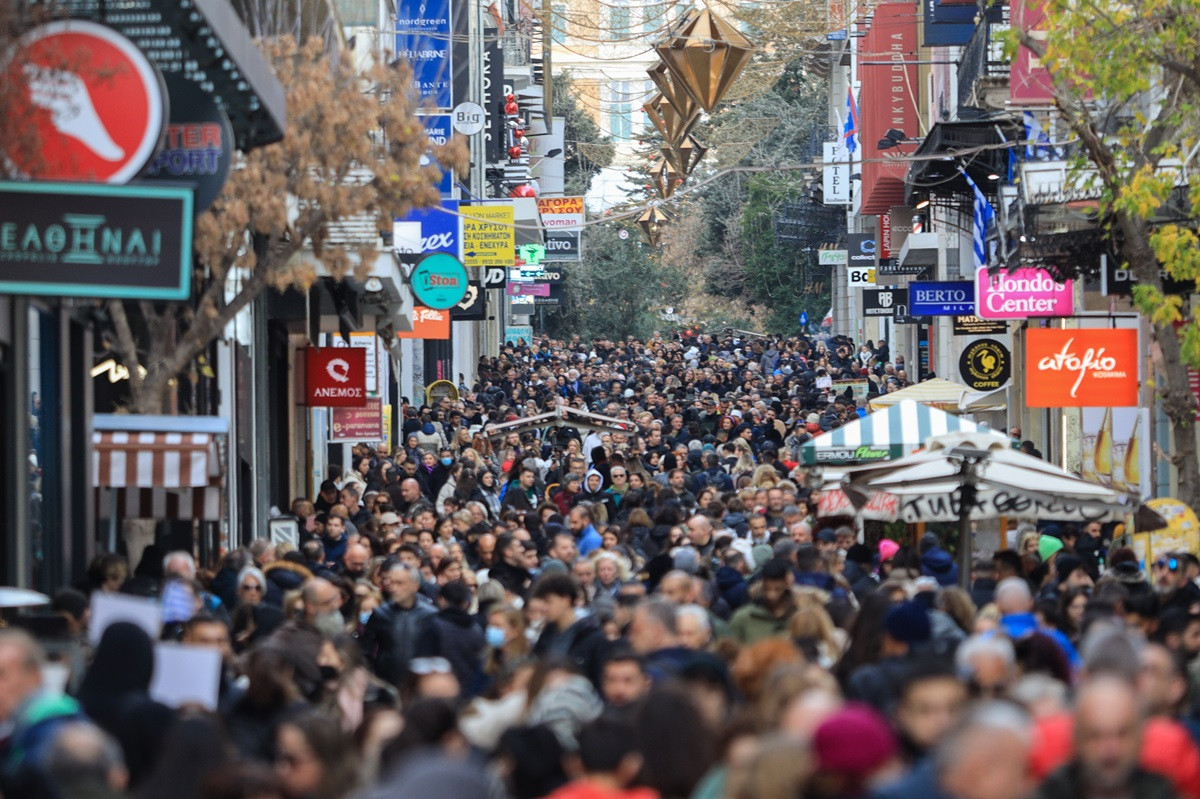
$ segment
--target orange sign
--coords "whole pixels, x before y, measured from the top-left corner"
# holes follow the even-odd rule
[[[413,330],[397,332],[397,338],[404,339],[448,340],[450,336],[450,311],[433,309],[421,306],[416,306],[413,311]]]
[[[1072,407],[1129,407],[1138,405],[1138,332],[1134,329],[1074,329],[1070,330],[1030,328],[1026,333],[1026,406],[1031,407],[1051,408]]]

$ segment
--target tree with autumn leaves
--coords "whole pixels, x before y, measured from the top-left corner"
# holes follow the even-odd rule
[[[1200,367],[1200,325],[1189,293],[1171,293],[1164,278],[1200,288],[1200,239],[1197,232],[1200,180],[1196,157],[1200,147],[1200,2],[1196,0],[1147,0],[1134,4],[1094,0],[1044,0],[1045,21],[1036,32],[1015,24],[1010,46],[1024,45],[1046,66],[1053,81],[1055,103],[1063,121],[1080,147],[1070,169],[1075,184],[1098,191],[1101,232],[1135,277],[1134,303],[1150,322],[1154,333],[1153,384],[1174,431],[1171,451],[1163,454],[1178,470],[1178,497],[1200,508],[1200,466],[1196,436],[1196,400],[1189,383],[1189,368]]]
[[[366,217],[377,219],[379,230],[390,230],[393,219],[411,208],[438,205],[440,169],[420,163],[430,148],[407,67],[377,65],[364,72],[355,70],[346,53],[330,52],[324,40],[313,36],[300,46],[289,36],[263,41],[264,52],[286,92],[287,128],[283,141],[248,152],[238,160],[219,199],[196,220],[193,304],[139,303],[112,300],[104,304],[113,326],[113,350],[129,371],[131,412],[163,413],[175,381],[197,369],[197,360],[234,317],[267,290],[293,287],[305,291],[317,280],[312,260],[301,255],[307,250],[336,279],[365,270],[378,253],[373,241],[356,247],[329,244],[331,228],[343,220]],[[465,168],[466,150],[459,142],[435,149],[435,161],[450,168]]]

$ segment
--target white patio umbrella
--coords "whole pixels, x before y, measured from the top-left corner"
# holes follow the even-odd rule
[[[866,504],[872,492],[887,492],[900,498],[899,518],[909,522],[958,522],[960,531],[959,563],[960,581],[969,582],[971,522],[1004,517],[1023,519],[1049,519],[1080,522],[1119,520],[1136,509],[1122,502],[1123,496],[1109,488],[1082,479],[1054,465],[1012,449],[1008,442],[971,432],[955,432],[928,439],[925,450],[894,461],[849,469],[843,479],[843,489],[856,505]]]

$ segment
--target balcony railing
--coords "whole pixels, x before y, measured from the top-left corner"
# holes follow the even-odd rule
[[[990,16],[981,21],[964,50],[958,73],[958,106],[980,106],[978,89],[981,80],[1007,81],[1012,66],[1004,56],[1002,44],[996,35],[1009,28],[1009,11],[1007,5],[989,12]]]

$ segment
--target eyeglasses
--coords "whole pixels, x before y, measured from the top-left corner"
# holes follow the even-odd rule
[[[1154,567],[1158,569],[1167,569],[1173,572],[1179,570],[1180,566],[1179,560],[1173,557],[1168,559],[1160,559],[1154,563]]]
[[[263,592],[263,587],[258,584],[245,584],[240,586],[240,589],[244,591],[248,591]]]
[[[624,472],[612,472],[611,475],[613,477],[622,477],[626,476]]]

